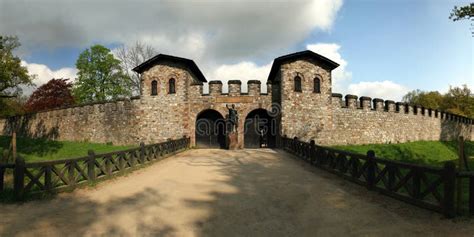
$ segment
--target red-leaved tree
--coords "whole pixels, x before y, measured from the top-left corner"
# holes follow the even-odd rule
[[[30,97],[26,103],[25,107],[28,112],[34,112],[44,110],[57,108],[74,104],[75,102],[71,92],[72,83],[67,81],[70,79],[52,79],[45,84],[37,88]]]

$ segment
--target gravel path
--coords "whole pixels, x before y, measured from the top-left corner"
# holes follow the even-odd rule
[[[223,150],[189,150],[123,177],[102,183],[93,188],[86,188],[59,195],[51,200],[32,201],[21,205],[0,205],[0,236],[273,236],[459,236],[474,236],[474,220],[447,220],[440,215],[414,207],[375,193],[301,162],[285,152],[264,149],[231,151]]]

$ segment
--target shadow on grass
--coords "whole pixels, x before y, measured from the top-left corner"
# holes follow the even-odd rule
[[[34,139],[23,137],[17,137],[17,143],[18,153],[21,154],[41,156],[44,156],[50,153],[54,153],[63,147],[62,143],[57,141],[49,140],[45,138],[38,138]],[[3,150],[8,149],[10,145],[11,141],[11,136],[0,136],[0,155],[3,155]]]

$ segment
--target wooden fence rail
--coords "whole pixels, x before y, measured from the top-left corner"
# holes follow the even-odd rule
[[[16,200],[22,200],[27,194],[50,193],[57,192],[66,189],[72,189],[84,183],[98,181],[126,171],[161,158],[165,156],[188,148],[190,144],[190,138],[184,138],[176,140],[172,140],[157,144],[145,145],[142,142],[139,147],[120,151],[101,154],[96,154],[91,149],[86,156],[72,159],[26,163],[23,158],[18,157],[14,164],[0,164],[0,192],[4,191],[5,177],[6,170],[10,169],[13,170],[13,195]]]
[[[300,141],[296,138],[292,139],[284,137],[280,140],[282,148],[304,160],[311,164],[333,173],[358,184],[366,186],[369,190],[373,190],[405,202],[441,213],[448,217],[455,217],[455,185],[457,173],[453,162],[448,162],[441,168],[407,163],[377,158],[372,150],[367,152],[367,156],[316,145],[313,140],[309,143]]]

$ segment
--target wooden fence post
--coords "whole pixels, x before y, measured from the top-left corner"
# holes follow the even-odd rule
[[[396,168],[395,166],[391,164],[387,164],[388,174],[388,187],[389,191],[393,191],[395,187],[396,179]]]
[[[375,182],[375,164],[376,166],[375,159],[375,153],[373,150],[369,150],[367,153],[367,160],[368,164],[367,169],[367,188],[370,190],[374,188]]]
[[[468,162],[467,156],[465,152],[465,141],[463,136],[460,136],[459,139],[459,171],[461,168],[463,164],[466,171],[469,171]]]
[[[22,157],[18,157],[15,161],[14,176],[14,196],[15,200],[22,200],[24,197],[24,185],[25,167],[26,165],[24,160]]]
[[[443,174],[444,182],[444,190],[443,211],[445,216],[449,218],[453,218],[456,214],[455,209],[455,196],[456,174],[456,168],[454,162],[450,161],[449,161],[444,164]]]
[[[472,215],[474,215],[474,176],[470,176],[469,179],[469,213]]]
[[[87,174],[88,174],[89,181],[92,181],[96,179],[95,170],[95,154],[93,150],[88,150],[87,170]]]
[[[140,163],[143,164],[145,163],[145,146],[144,142],[140,142]]]
[[[412,184],[413,189],[412,191],[415,199],[420,199],[421,193],[421,175],[422,171],[418,168],[417,169],[416,167],[412,169],[414,169],[413,178],[413,186]]]
[[[75,163],[73,161],[69,161],[67,162],[66,163],[68,176],[68,181],[69,181],[68,185],[74,185],[76,183],[75,174],[75,166],[74,168]]]
[[[45,181],[44,179],[45,184],[45,188],[46,192],[51,192],[53,188],[52,179],[52,165],[48,165],[44,167],[45,171]]]
[[[462,178],[458,178],[457,180],[456,178],[456,205],[457,213],[461,213],[462,211],[462,205],[463,189],[462,184],[463,180]],[[458,150],[459,148],[458,155],[458,170],[462,172],[463,168],[467,167],[467,163],[465,163],[464,158],[464,140],[463,136],[460,136],[458,146],[459,144]]]
[[[5,170],[6,170],[5,168],[1,166],[1,163],[0,165],[0,191],[1,193],[4,189],[4,180]]]
[[[316,152],[315,141],[313,140],[310,141],[310,146],[309,159],[311,164],[314,164],[315,162],[316,156]]]

